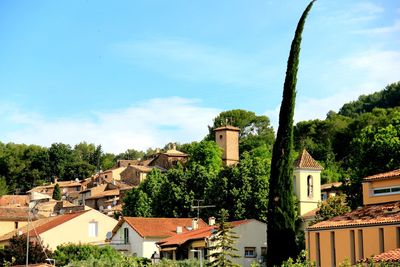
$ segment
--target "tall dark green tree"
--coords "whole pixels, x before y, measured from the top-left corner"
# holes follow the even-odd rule
[[[293,194],[293,160],[291,156],[293,143],[293,121],[296,92],[296,85],[302,34],[306,18],[315,0],[312,0],[303,13],[298,23],[293,41],[292,42],[288,61],[283,93],[283,99],[281,105],[279,119],[279,125],[276,140],[274,144],[271,166],[270,186],[268,208],[268,242],[267,261],[269,266],[281,265],[282,262],[290,257],[293,257],[296,251],[295,234],[295,225],[296,215],[294,207]]]
[[[58,183],[54,186],[53,195],[52,193],[52,198],[56,200],[61,200],[62,196],[60,188]]]

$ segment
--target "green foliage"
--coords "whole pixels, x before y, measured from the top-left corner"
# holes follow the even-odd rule
[[[291,156],[293,143],[293,120],[295,104],[297,75],[302,34],[306,18],[314,2],[312,0],[303,13],[298,23],[288,59],[286,75],[284,84],[282,104],[280,108],[279,123],[276,140],[274,144],[271,165],[271,170],[268,209],[268,255],[267,260],[269,266],[279,265],[285,260],[296,253],[295,232],[295,215],[293,199],[293,183],[292,179],[293,175],[293,160]],[[280,241],[285,240],[285,242]]]
[[[326,201],[322,202],[321,201],[318,205],[319,210],[317,211],[315,219],[313,223],[316,223],[322,221],[327,220],[336,216],[342,215],[346,213],[351,211],[351,209],[348,205],[346,199],[346,195],[342,194],[338,195],[329,197]]]
[[[290,258],[282,263],[281,267],[312,267],[316,266],[315,262],[311,262],[311,261],[307,259],[307,252],[304,250],[300,252],[296,260],[295,261],[291,258]]]
[[[346,104],[340,109],[339,114],[344,115],[350,117],[355,117],[363,113],[370,112],[376,107],[383,108],[390,108],[398,106],[400,102],[400,82],[399,82],[388,85],[384,90],[368,95],[364,95],[360,96],[358,100]]]
[[[140,267],[151,266],[151,262],[149,259],[145,258],[128,257],[121,254],[110,256],[112,255],[102,254],[99,259],[93,256],[89,256],[89,258],[84,260],[75,260],[71,262],[65,266],[72,267],[94,267],[92,266],[101,267],[108,267],[112,266],[125,267]]]
[[[12,263],[16,265],[19,264],[26,264],[26,248],[27,240],[26,235],[21,235],[19,236],[15,235],[9,240],[9,244],[4,246],[4,249],[1,249],[0,254],[0,263],[7,262]],[[43,263],[47,259],[46,255],[44,251],[46,252],[48,257],[51,257],[52,253],[49,249],[38,242],[34,242],[30,241],[29,244],[29,263]]]
[[[62,196],[59,184],[57,183],[54,187],[54,192],[53,190],[52,198],[56,200],[61,200]]]
[[[8,191],[8,186],[5,178],[4,177],[0,177],[0,196],[5,195],[7,194],[9,190]]]
[[[128,149],[123,153],[118,154],[115,158],[115,162],[117,160],[129,160],[142,159],[145,155],[146,154],[142,151],[138,151],[134,149]]]
[[[109,246],[100,247],[98,246],[86,244],[64,244],[57,246],[53,256],[56,261],[57,266],[64,266],[70,263],[88,260],[92,259],[96,259],[104,261],[115,259],[116,260],[124,260],[124,256],[113,248]]]
[[[209,256],[210,262],[209,266],[220,267],[227,267],[240,266],[232,261],[232,258],[239,258],[239,256],[234,252],[238,250],[235,246],[235,241],[238,237],[232,229],[233,228],[231,224],[227,222],[229,216],[227,210],[222,209],[220,212],[219,217],[217,232],[211,236],[210,240],[213,244],[209,248],[210,253]]]
[[[247,151],[250,151],[258,147],[265,145],[271,150],[274,139],[274,132],[268,117],[263,115],[258,117],[254,112],[238,109],[234,109],[236,110],[231,110],[222,112],[215,118],[212,126],[209,126],[209,135],[205,138],[208,140],[215,140],[214,129],[227,124],[240,128],[239,141],[239,149],[240,153]]]

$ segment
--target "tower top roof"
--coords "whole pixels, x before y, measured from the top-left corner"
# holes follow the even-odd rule
[[[230,130],[233,131],[240,131],[240,128],[234,126],[228,125],[224,125],[226,126],[221,126],[217,128],[214,129],[214,131]]]
[[[319,170],[323,170],[323,167],[315,160],[312,157],[305,148],[300,155],[296,161],[295,160],[294,167],[297,168],[304,169]]]

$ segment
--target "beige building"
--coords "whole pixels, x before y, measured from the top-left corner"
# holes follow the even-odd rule
[[[129,165],[122,173],[121,171],[121,180],[126,183],[133,186],[137,186],[146,179],[148,172],[149,174],[154,167],[152,166],[133,165]]]
[[[222,150],[223,153],[222,158],[223,164],[226,166],[236,165],[239,161],[239,137],[240,129],[237,127],[226,125],[228,126],[222,126],[214,129],[215,137],[215,141]]]
[[[162,168],[160,169],[169,169],[175,167],[178,163],[178,162],[183,165],[186,164],[186,163],[188,159],[188,155],[182,152],[177,150],[175,145],[172,145],[171,149],[167,150],[166,152],[162,152],[158,153],[150,160],[145,161],[146,163],[142,165],[151,166],[157,166]]]
[[[204,261],[211,252],[208,248],[211,246],[216,245],[210,240],[218,227],[211,222],[210,225],[206,227],[184,233],[174,235],[158,242],[161,254],[164,258],[177,259],[179,260],[184,259],[202,258]],[[231,222],[233,230],[238,237],[235,241],[236,253],[239,257],[232,260],[243,267],[249,267],[255,262],[265,264],[264,259],[266,252],[267,237],[266,235],[267,225],[264,223],[251,218],[250,220],[244,220]]]
[[[395,170],[390,172],[378,174],[364,178],[363,187],[363,200],[365,206],[344,215],[335,217],[331,219],[317,223],[306,229],[306,246],[311,260],[316,262],[317,266],[337,266],[347,258],[353,264],[362,260],[400,247],[400,170]]]
[[[67,214],[41,219],[40,219],[29,224],[29,235],[32,240],[38,239],[38,235],[46,246],[48,243],[50,249],[54,251],[58,245],[65,243],[86,243],[95,244],[104,243],[107,233],[114,227],[117,222],[116,220],[93,209],[90,209],[78,212],[72,212]],[[7,244],[9,239],[16,234],[27,232],[27,224],[0,237],[0,245]]]
[[[132,255],[140,257],[145,257],[150,259],[152,254],[158,250],[156,243],[161,240],[176,234],[178,232],[182,233],[187,232],[191,229],[198,227],[199,228],[205,227],[208,225],[202,220],[194,222],[192,218],[154,218],[132,217],[122,217],[112,231],[112,236],[109,241],[109,245],[122,252],[128,255]]]

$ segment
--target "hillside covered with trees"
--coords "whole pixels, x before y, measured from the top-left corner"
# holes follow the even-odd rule
[[[178,149],[188,153],[191,159],[186,167],[181,166],[164,174],[153,172],[133,197],[138,198],[144,203],[146,198],[151,198],[153,204],[140,207],[138,214],[160,216],[155,207],[173,199],[176,203],[164,216],[186,216],[190,210],[190,204],[193,199],[214,199],[219,208],[236,209],[231,215],[235,218],[253,217],[251,205],[256,205],[250,200],[256,194],[264,194],[268,188],[264,185],[268,183],[273,144],[275,140],[274,131],[267,116],[257,116],[254,112],[242,110],[231,110],[220,113],[209,128],[210,133],[202,141],[189,144],[178,144]],[[370,95],[360,96],[358,100],[345,104],[338,112],[330,111],[325,120],[317,120],[303,121],[296,124],[294,130],[294,140],[295,152],[305,148],[324,166],[322,182],[344,181],[353,208],[360,204],[359,186],[362,178],[368,175],[400,168],[400,82],[388,85],[385,89]],[[144,158],[156,151],[150,148],[147,152],[130,149],[118,155],[103,152],[101,145],[90,144],[83,142],[72,147],[66,144],[55,143],[48,147],[0,142],[0,194],[7,194],[23,193],[35,186],[51,182],[56,177],[63,180],[83,179],[89,177],[97,171],[111,168],[118,159],[133,159]],[[234,168],[222,168],[219,159],[219,151],[214,142],[213,130],[227,122],[240,128],[240,137],[239,141],[241,162]],[[165,200],[157,198],[158,189],[167,192]],[[260,196],[257,200],[260,210],[267,200]],[[265,221],[265,214],[261,212],[257,217]],[[254,184],[263,181],[261,187]]]

